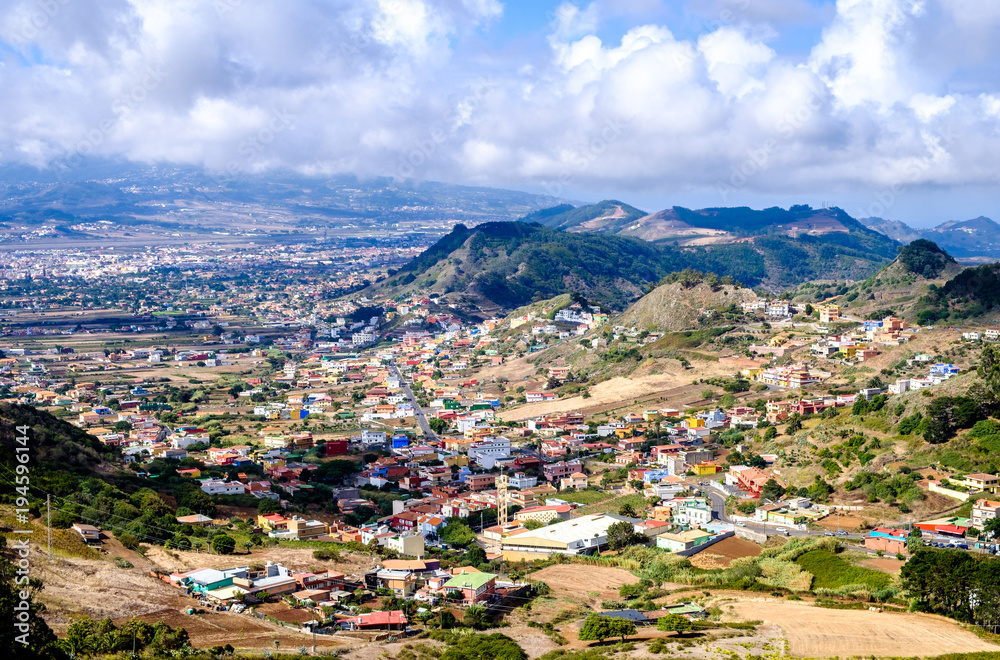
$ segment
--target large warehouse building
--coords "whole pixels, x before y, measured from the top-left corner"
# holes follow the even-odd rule
[[[530,560],[544,559],[553,553],[568,554],[586,554],[607,548],[607,530],[614,523],[625,521],[634,524],[641,521],[637,519],[610,514],[595,514],[572,519],[513,536],[505,538],[502,545],[502,553],[505,560]]]

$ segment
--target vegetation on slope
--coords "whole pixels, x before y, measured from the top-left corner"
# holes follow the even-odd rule
[[[526,222],[538,222],[548,227],[568,230],[593,220],[602,219],[602,224],[591,231],[614,233],[627,226],[635,220],[646,215],[645,212],[617,200],[605,200],[594,204],[577,207],[567,204],[540,210],[526,216],[522,220]]]

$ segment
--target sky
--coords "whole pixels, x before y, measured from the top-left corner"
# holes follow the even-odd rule
[[[0,12],[0,162],[66,171],[93,157],[202,166],[214,173],[260,173],[280,168],[324,176],[341,173],[511,188],[587,202],[613,197],[650,211],[668,207],[838,205],[856,217],[879,216],[921,226],[985,215],[1000,219],[996,160],[1000,145],[1000,3],[977,0],[599,0],[101,0],[5,0]]]

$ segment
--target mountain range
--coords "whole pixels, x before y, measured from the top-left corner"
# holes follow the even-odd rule
[[[955,257],[970,261],[1000,259],[1000,225],[989,218],[981,216],[970,220],[945,222],[933,228],[925,229],[913,228],[898,220],[887,220],[876,217],[863,218],[859,221],[866,226],[904,244],[922,238],[932,241]]]
[[[784,209],[719,208],[696,210],[674,207],[651,215],[613,199],[577,208],[566,204],[532,213],[517,222],[484,223],[472,228],[461,225],[375,288],[388,296],[422,291],[440,293],[450,302],[461,302],[492,314],[564,293],[577,292],[614,310],[621,310],[668,274],[689,268],[717,274],[749,286],[762,285],[776,292],[813,279],[866,279],[895,257],[899,243],[861,224],[839,209],[813,209],[805,205]]]

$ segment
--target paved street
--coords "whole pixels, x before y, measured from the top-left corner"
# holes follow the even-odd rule
[[[412,406],[415,418],[424,435],[430,440],[438,440],[437,436],[431,429],[428,421],[422,409],[417,402],[416,398],[408,382],[402,376],[394,360],[390,364],[390,369],[395,376],[399,379],[401,388]]]

